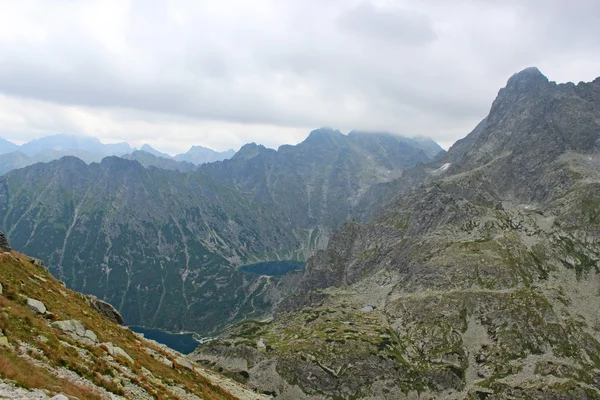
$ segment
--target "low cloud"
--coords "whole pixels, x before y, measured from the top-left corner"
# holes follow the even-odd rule
[[[559,1],[489,1],[460,0],[456,2],[308,1],[300,2],[271,0],[210,2],[186,0],[90,0],[22,1],[0,0],[0,136],[19,141],[59,132],[95,135],[106,141],[128,141],[137,146],[145,142],[169,152],[184,151],[195,143],[223,150],[254,141],[271,147],[301,141],[313,127],[330,126],[347,131],[353,129],[384,130],[403,134],[430,136],[446,146],[468,133],[487,113],[498,90],[514,72],[535,64],[554,81],[594,80],[600,64],[599,12],[594,1],[583,0],[574,5]]]

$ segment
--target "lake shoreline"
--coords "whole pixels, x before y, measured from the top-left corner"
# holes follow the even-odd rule
[[[176,333],[167,331],[162,329],[147,327],[139,325],[127,325],[126,327],[135,333],[143,335],[145,339],[153,340],[183,354],[191,354],[197,347],[210,340],[212,338],[203,338],[196,332],[180,332]]]

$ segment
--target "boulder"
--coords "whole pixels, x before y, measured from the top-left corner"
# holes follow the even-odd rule
[[[86,330],[85,333],[84,337],[89,339],[95,343],[97,343],[99,342],[97,337],[95,333],[94,332],[90,330]]]
[[[171,368],[173,368],[174,365],[172,361],[154,350],[150,348],[145,348],[145,350],[152,358],[156,359],[165,365]]]
[[[0,295],[4,294],[3,293],[3,288],[1,283],[0,285]]]
[[[194,370],[193,366],[189,360],[187,358],[183,357],[180,357],[175,360],[175,361],[177,364],[189,370]]]
[[[29,298],[27,300],[27,304],[30,309],[36,313],[40,314],[44,314],[48,311],[47,310],[44,304],[40,301],[35,299]]]
[[[42,260],[36,258],[30,257],[29,259],[31,263],[35,265],[37,267],[45,270],[48,271],[48,268]]]
[[[12,250],[5,235],[1,232],[0,233],[0,251],[3,252],[9,252]]]
[[[0,328],[0,347],[9,347],[9,343],[7,338],[4,334],[2,330]]]
[[[61,321],[52,322],[51,326],[62,331],[66,333],[72,333],[78,336],[84,337],[86,330],[82,323],[77,320],[65,320]]]
[[[58,394],[54,396],[49,400],[68,400],[70,399],[66,396],[62,394]]]
[[[61,321],[58,321],[51,323],[51,326],[55,328],[60,330],[69,335],[76,340],[86,343],[93,343],[91,344],[99,343],[97,336],[94,332],[90,330],[86,330],[82,323],[77,320],[65,320]]]
[[[120,313],[109,303],[99,299],[92,295],[86,295],[86,300],[96,311],[110,320],[120,325],[124,324],[124,320]]]
[[[130,362],[131,364],[135,363],[131,356],[130,356],[121,348],[117,346],[115,346],[111,342],[101,343],[101,347],[105,349],[112,357],[116,358],[120,357],[124,358]]]

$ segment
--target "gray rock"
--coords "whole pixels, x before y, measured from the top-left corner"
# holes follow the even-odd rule
[[[189,360],[187,358],[183,357],[180,357],[175,360],[177,364],[189,370],[194,370],[193,366]]]
[[[115,358],[122,357],[126,359],[132,364],[134,364],[135,363],[132,357],[126,352],[121,348],[117,346],[114,346],[114,356]]]
[[[37,267],[45,270],[48,271],[48,267],[45,264],[43,260],[31,257],[30,259],[31,263],[35,265]]]
[[[15,384],[9,381],[0,381],[0,399],[7,400],[48,400],[49,398],[43,390],[39,389],[27,389],[16,386]]]
[[[96,334],[92,331],[90,330],[86,330],[85,333],[84,337],[89,339],[93,342],[96,343],[100,342],[99,341]]]
[[[55,395],[55,396],[50,399],[52,400],[68,400],[70,399],[66,396],[62,394],[59,394]]]
[[[166,365],[171,368],[174,366],[173,362],[159,353],[154,350],[150,348],[145,348],[145,350],[152,358],[156,359],[165,365]]]
[[[371,312],[375,309],[373,307],[369,305],[364,305],[366,306],[363,306],[360,310],[364,312]]]
[[[66,333],[75,335],[84,338],[86,335],[86,329],[80,321],[76,320],[66,320],[62,321],[57,321],[52,323],[51,326],[62,331]]]
[[[47,337],[42,335],[38,335],[37,338],[37,340],[43,343],[47,343],[48,342],[48,338]]]
[[[3,293],[3,287],[1,283],[0,285],[0,295],[4,294]]]
[[[44,314],[48,311],[47,310],[44,304],[40,301],[35,299],[29,298],[27,300],[27,304],[30,309],[36,313],[40,314]]]
[[[101,343],[101,347],[105,349],[112,357],[116,358],[120,357],[124,358],[130,362],[131,364],[135,363],[132,357],[126,352],[121,348],[117,346],[113,346],[115,345],[111,342]]]
[[[118,324],[122,325],[124,321],[122,315],[118,312],[116,308],[109,303],[99,299],[95,296],[91,295],[87,295],[86,299],[90,304],[96,311],[110,320]]]
[[[0,233],[0,251],[5,252],[9,252],[12,250],[5,235],[1,232]]]
[[[8,339],[4,334],[2,330],[0,328],[0,347],[9,347],[9,344]]]

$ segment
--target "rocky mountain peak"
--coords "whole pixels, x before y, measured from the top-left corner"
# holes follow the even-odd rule
[[[506,88],[509,89],[525,90],[535,88],[548,83],[548,78],[536,67],[529,67],[517,73],[516,73],[508,80]]]
[[[324,127],[311,131],[308,137],[303,143],[320,144],[332,143],[337,139],[344,136],[339,130],[335,130],[331,128],[327,127]]]
[[[5,252],[10,252],[11,250],[11,248],[5,235],[1,232],[0,233],[0,251]]]
[[[245,145],[232,157],[232,159],[239,160],[248,160],[255,157],[260,154],[269,150],[263,145],[258,145],[253,142]]]

